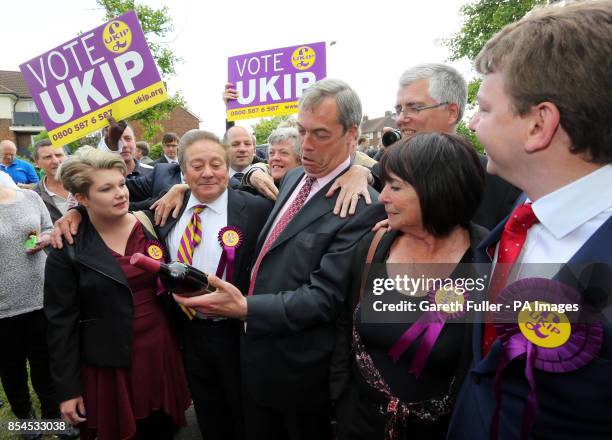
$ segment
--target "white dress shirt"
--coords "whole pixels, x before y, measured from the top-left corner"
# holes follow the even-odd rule
[[[304,207],[308,202],[318,191],[337,177],[347,168],[350,166],[350,156],[344,161],[338,167],[323,177],[318,178],[314,181],[310,192],[302,207]],[[308,174],[304,174],[304,175],[277,215],[271,227],[268,232],[268,236],[296,198],[299,192],[304,184]]]
[[[226,189],[216,200],[208,204],[203,204],[206,206],[200,215],[202,226],[202,241],[195,249],[193,256],[192,266],[208,274],[215,274],[222,254],[222,249],[217,238],[220,230],[227,225],[228,190]],[[193,215],[193,210],[196,205],[202,204],[192,193],[188,201],[184,212],[170,232],[168,242],[168,250],[173,261],[178,261],[178,252],[181,238],[187,226]],[[225,279],[225,272],[221,278]]]
[[[178,164],[178,158],[172,159],[167,156],[164,153],[164,156],[168,163],[174,163]]]
[[[512,278],[524,278],[538,275],[552,277],[563,263],[569,261],[572,257],[603,224],[612,214],[612,165],[607,165],[553,192],[542,197],[532,204],[533,210],[539,221],[529,229],[525,243],[518,258],[516,272]]]
[[[252,164],[249,164],[248,166],[241,171],[238,171],[234,170],[231,166],[229,169],[229,177],[232,178],[235,174],[239,172],[243,174],[244,174],[249,170],[252,168]]]

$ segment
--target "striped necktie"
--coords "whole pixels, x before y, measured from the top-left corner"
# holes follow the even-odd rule
[[[179,246],[177,258],[179,262],[190,265],[192,265],[193,255],[195,251],[195,247],[202,241],[202,227],[200,215],[206,205],[196,205],[193,210],[193,214],[182,235]],[[181,308],[191,321],[197,312],[193,309],[180,305]]]

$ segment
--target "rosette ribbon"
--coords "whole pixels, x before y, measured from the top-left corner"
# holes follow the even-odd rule
[[[442,311],[426,311],[406,330],[388,351],[388,355],[396,362],[412,345],[422,334],[422,337],[408,371],[419,377],[430,354],[447,320],[461,317],[465,312],[462,305],[461,311],[448,312]],[[428,295],[428,301],[432,304],[449,303],[445,300],[440,301],[438,294],[442,289],[435,291],[430,291]],[[444,290],[449,293],[441,296],[447,300],[452,295],[459,295],[463,297],[462,304],[463,306],[468,296],[467,292],[459,294],[451,290]]]
[[[148,240],[145,244],[145,249],[148,256],[154,259],[159,260],[163,262],[166,260],[167,254],[165,247],[157,240]],[[156,295],[158,296],[166,292],[166,289],[161,281],[159,274],[156,278]]]
[[[222,278],[225,270],[227,269],[226,278],[228,282],[233,283],[234,279],[234,266],[236,254],[236,250],[240,247],[243,242],[243,235],[240,229],[234,226],[226,226],[219,231],[218,236],[218,240],[223,250],[216,272],[216,276]]]
[[[529,278],[516,281],[508,286],[500,293],[499,302],[502,306],[500,311],[494,313],[494,326],[502,344],[502,348],[494,380],[494,389],[496,400],[496,405],[490,427],[490,438],[498,440],[502,394],[501,385],[503,371],[513,360],[525,356],[525,375],[530,389],[525,405],[521,429],[521,439],[527,439],[538,409],[536,390],[535,369],[553,373],[565,373],[579,369],[591,361],[599,351],[603,340],[603,328],[600,322],[588,323],[571,323],[578,319],[579,312],[567,311],[568,318],[562,318],[566,323],[566,335],[561,339],[559,344],[547,344],[543,341],[547,340],[562,321],[557,312],[544,311],[527,314],[528,320],[518,312],[507,306],[516,301],[531,303],[535,301],[550,304],[580,304],[580,296],[576,290],[555,280],[539,278]],[[522,329],[519,324],[525,321]]]

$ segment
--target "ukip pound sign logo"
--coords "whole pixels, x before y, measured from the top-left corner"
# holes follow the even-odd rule
[[[310,47],[306,46],[301,46],[294,51],[291,57],[292,64],[296,69],[301,70],[305,70],[311,67],[315,63],[316,59],[316,54],[314,50]]]
[[[518,324],[522,334],[531,342],[536,345],[545,348],[554,348],[562,346],[568,340],[571,335],[571,325],[565,313],[550,311],[537,311],[537,303],[530,303],[532,310],[523,310],[519,313],[518,320]],[[546,305],[549,303],[538,301],[542,305]]]
[[[103,32],[103,39],[105,47],[111,52],[115,54],[119,54],[128,50],[132,41],[132,34],[128,25],[122,21],[118,20],[114,20],[106,25]]]

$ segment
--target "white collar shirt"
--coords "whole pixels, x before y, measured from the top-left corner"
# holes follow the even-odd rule
[[[68,199],[60,196],[48,189],[46,185],[46,181],[48,176],[43,176],[42,183],[43,189],[51,198],[56,208],[60,211],[62,215],[66,214],[66,213],[69,208],[69,203]]]
[[[178,159],[172,159],[167,156],[164,153],[164,156],[168,163],[177,163],[178,165]]]
[[[313,184],[310,192],[304,203],[303,207],[313,198],[318,191],[336,178],[346,169],[350,166],[350,157],[349,157],[336,168],[325,176],[316,179]],[[304,174],[304,175],[292,193],[278,213],[271,227],[268,232],[268,236],[296,198],[299,192],[304,184],[308,174]]]
[[[234,170],[231,166],[229,169],[229,177],[232,178],[237,172],[244,174],[249,170],[252,168],[252,164],[249,164],[248,166],[241,171],[238,171]]]
[[[531,205],[539,221],[529,229],[524,245],[519,256],[513,278],[524,278],[538,275],[552,277],[563,263],[567,262],[610,217],[612,212],[612,165],[605,165],[597,170],[540,198]]]
[[[202,241],[195,249],[193,256],[192,266],[208,274],[215,274],[222,254],[222,250],[217,237],[220,230],[227,225],[228,190],[226,189],[213,203],[203,204],[206,206],[200,215],[202,227]],[[189,198],[185,210],[169,234],[168,249],[170,256],[173,261],[178,261],[178,252],[181,238],[193,215],[193,210],[196,205],[202,204],[192,193]],[[221,278],[225,279],[225,272]]]

